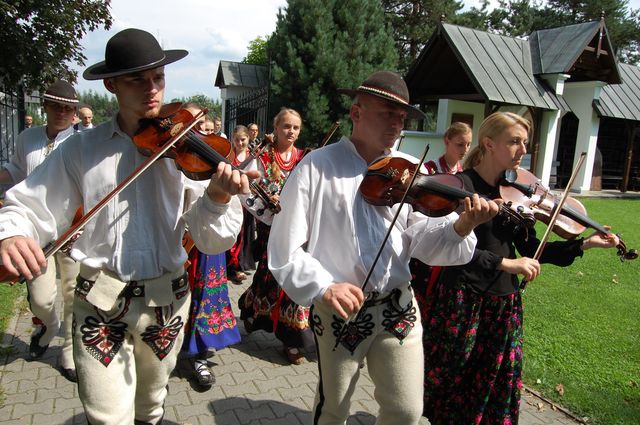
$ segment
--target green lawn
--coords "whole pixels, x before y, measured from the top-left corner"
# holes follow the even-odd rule
[[[6,330],[8,323],[15,313],[15,309],[20,307],[16,305],[16,299],[21,295],[26,295],[26,289],[24,285],[18,284],[11,286],[5,283],[0,283],[0,336],[3,335]]]
[[[529,285],[524,296],[525,320],[525,351],[524,374],[525,384],[538,390],[580,416],[587,416],[592,424],[640,424],[640,260],[619,262],[614,250],[588,250],[571,267],[561,268],[550,265],[543,265],[541,277]],[[614,232],[622,234],[628,248],[640,248],[640,235],[639,222],[640,200],[582,199],[590,217],[603,224],[611,224]],[[562,396],[555,388],[561,383],[565,392]],[[538,227],[541,236],[544,228]]]

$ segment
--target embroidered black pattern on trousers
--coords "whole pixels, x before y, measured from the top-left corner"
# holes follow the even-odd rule
[[[155,309],[157,325],[152,325],[147,327],[145,332],[141,334],[143,341],[148,344],[155,354],[160,360],[164,359],[174,346],[175,341],[179,334],[184,324],[182,320],[181,316],[176,316],[167,323],[164,322],[162,311],[162,307],[156,307]]]
[[[126,323],[117,320],[105,321],[88,315],[85,319],[84,324],[79,328],[82,335],[82,341],[88,353],[106,367],[110,364],[113,359],[122,346],[127,327]]]
[[[309,312],[309,323],[310,327],[314,333],[318,336],[322,336],[324,333],[324,326],[319,315],[314,312],[316,306],[312,305]]]
[[[384,319],[382,325],[385,329],[400,340],[400,344],[405,339],[414,327],[417,319],[416,309],[412,302],[409,303],[405,309],[398,308],[393,301],[389,301],[386,308],[383,311],[383,315]]]
[[[343,326],[346,326],[340,342],[351,354],[353,354],[358,345],[365,339],[372,334],[372,330],[375,325],[372,320],[372,315],[364,310],[367,307],[363,307],[363,310],[351,321],[345,325],[345,321],[340,317],[334,314],[332,324],[333,334],[337,339],[342,331],[343,333]]]

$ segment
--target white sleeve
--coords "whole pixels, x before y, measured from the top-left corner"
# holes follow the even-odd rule
[[[216,254],[230,249],[236,241],[243,221],[242,207],[237,196],[233,196],[228,204],[220,204],[212,201],[206,193],[206,187],[209,181],[199,182],[193,181],[185,178],[187,190],[186,203],[191,206],[182,216],[196,245],[200,251],[206,254]],[[189,199],[196,199],[192,204]]]
[[[307,306],[334,281],[333,276],[323,267],[319,261],[306,251],[310,226],[308,211],[313,208],[309,194],[309,163],[298,165],[292,172],[283,189],[281,196],[282,211],[275,215],[268,243],[268,267],[280,285],[290,298],[299,304]]]
[[[410,256],[430,265],[446,266],[467,264],[471,260],[478,240],[473,232],[465,237],[458,235],[454,228],[454,224],[459,216],[455,212],[443,217],[427,217],[418,212],[412,212],[409,218],[409,225],[404,235],[410,239]]]

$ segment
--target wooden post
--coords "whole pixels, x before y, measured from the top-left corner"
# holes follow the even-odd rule
[[[622,183],[620,188],[621,192],[627,192],[630,180],[630,173],[633,156],[633,147],[635,136],[637,126],[635,122],[632,123],[628,121],[626,122],[627,144],[626,155],[624,167],[623,172],[623,178]]]

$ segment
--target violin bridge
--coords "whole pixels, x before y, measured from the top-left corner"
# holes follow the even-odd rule
[[[408,169],[404,169],[404,170],[400,179],[402,185],[405,185],[410,179],[411,175]]]

